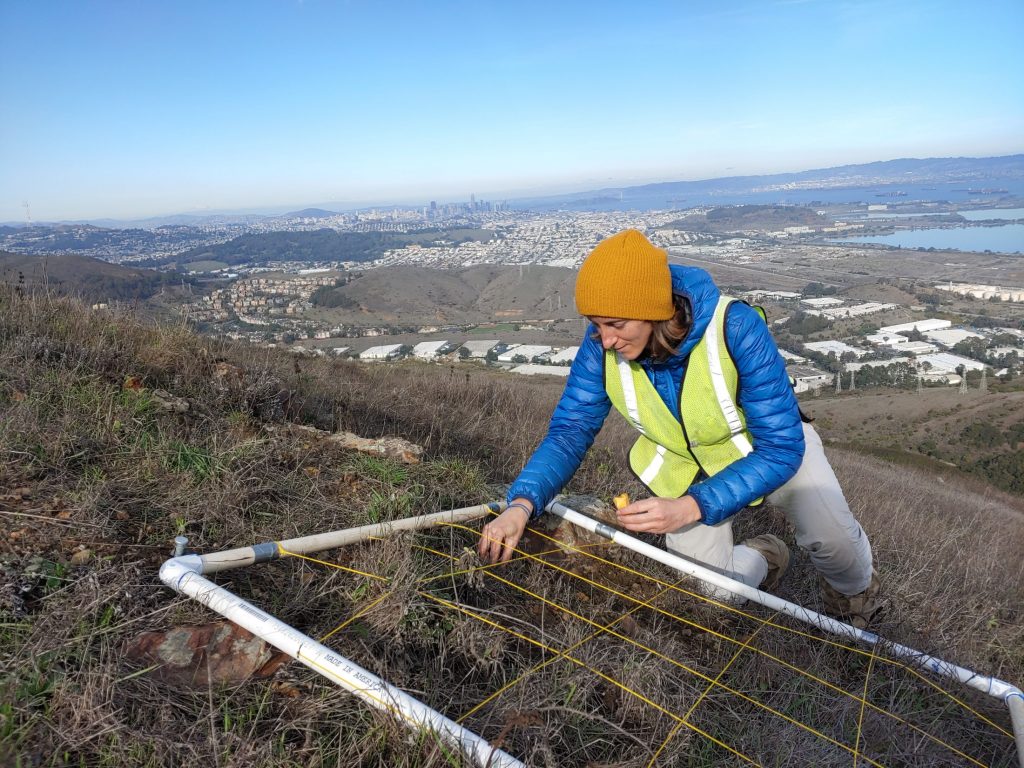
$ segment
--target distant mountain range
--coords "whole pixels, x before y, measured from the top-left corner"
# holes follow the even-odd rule
[[[663,182],[623,187],[611,187],[575,193],[514,200],[515,205],[541,209],[557,207],[613,209],[637,207],[657,207],[648,203],[655,201],[692,205],[743,202],[809,202],[815,192],[820,192],[819,199],[840,198],[850,202],[866,199],[864,195],[844,195],[841,191],[878,189],[881,197],[889,187],[909,187],[919,192],[939,192],[951,199],[956,192],[962,195],[990,193],[1024,194],[1024,153],[1006,156],[979,158],[907,158],[781,174],[724,177],[692,181]],[[779,200],[773,196],[795,196],[793,200]],[[921,188],[933,184],[935,189]]]
[[[1006,156],[974,158],[906,158],[778,174],[723,177],[691,181],[670,181],[631,186],[611,187],[571,193],[510,199],[510,203],[519,208],[548,209],[557,208],[607,210],[742,203],[806,203],[816,200],[852,202],[885,196],[888,190],[906,187],[921,198],[956,200],[965,199],[972,194],[1006,194],[1024,196],[1024,153]],[[275,219],[304,218],[325,218],[370,207],[348,203],[325,203],[335,210],[314,207],[283,213],[270,209],[223,211],[207,214],[179,214],[134,220],[94,219],[60,224],[89,224],[100,227],[152,229],[163,226],[194,226],[204,224],[256,224]],[[422,204],[400,205],[386,207],[417,208]],[[848,194],[847,190],[863,190],[862,195]],[[15,227],[24,227],[22,222],[6,222]]]

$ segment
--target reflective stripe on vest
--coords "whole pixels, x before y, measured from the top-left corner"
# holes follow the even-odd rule
[[[612,350],[605,351],[605,387],[613,405],[641,434],[630,450],[630,466],[639,479],[657,496],[678,497],[683,495],[701,470],[710,477],[752,451],[752,439],[745,426],[745,418],[736,403],[738,372],[725,344],[724,325],[727,308],[736,299],[722,296],[717,304],[713,318],[701,339],[690,353],[682,384],[680,402],[681,422],[675,418],[640,365],[626,360]]]

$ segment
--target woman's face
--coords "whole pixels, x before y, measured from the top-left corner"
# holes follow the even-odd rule
[[[613,350],[617,352],[625,359],[630,361],[635,360],[642,355],[646,348],[654,326],[650,321],[591,316],[589,318],[600,335],[602,345],[605,350]]]

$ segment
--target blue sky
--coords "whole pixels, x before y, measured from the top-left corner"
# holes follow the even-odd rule
[[[899,157],[1010,155],[1024,149],[1024,1],[810,0],[671,2],[418,2],[295,0],[105,2],[78,0],[3,0],[0,4],[0,221],[24,220],[27,200],[34,220],[140,216],[188,211],[295,206],[326,202],[415,202],[509,197],[516,194],[805,169]]]

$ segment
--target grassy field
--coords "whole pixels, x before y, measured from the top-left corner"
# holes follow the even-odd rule
[[[0,606],[0,763],[18,766],[175,766],[197,761],[217,766],[457,766],[465,763],[425,735],[413,735],[295,663],[283,666],[272,678],[211,687],[172,685],[128,662],[124,647],[140,632],[212,621],[209,611],[162,588],[155,574],[175,534],[186,533],[201,552],[474,504],[499,497],[543,434],[561,383],[502,376],[491,371],[413,364],[366,366],[342,361],[296,360],[282,352],[200,339],[184,328],[88,310],[73,301],[0,292]],[[580,538],[551,543],[542,529],[525,545],[534,554],[499,569],[481,569],[472,552],[477,530],[471,526],[371,542],[323,557],[379,579],[292,559],[235,572],[220,581],[305,632],[319,637],[356,618],[330,637],[330,646],[469,726],[530,765],[711,766],[749,762],[763,765],[1012,766],[1015,758],[1005,710],[997,701],[952,687],[967,710],[943,694],[924,676],[832,644],[769,612],[713,605],[664,568]],[[829,453],[857,516],[870,534],[890,605],[879,630],[883,635],[1017,683],[1024,679],[1022,501],[983,485],[834,448]],[[637,487],[622,463],[630,431],[610,419],[569,490],[601,499]],[[426,448],[422,464],[406,465],[349,451],[292,424],[410,439]],[[807,557],[800,552],[778,593],[815,609],[821,605]],[[793,540],[777,510],[741,513],[736,537],[768,530]],[[504,684],[507,691],[476,708]]]

